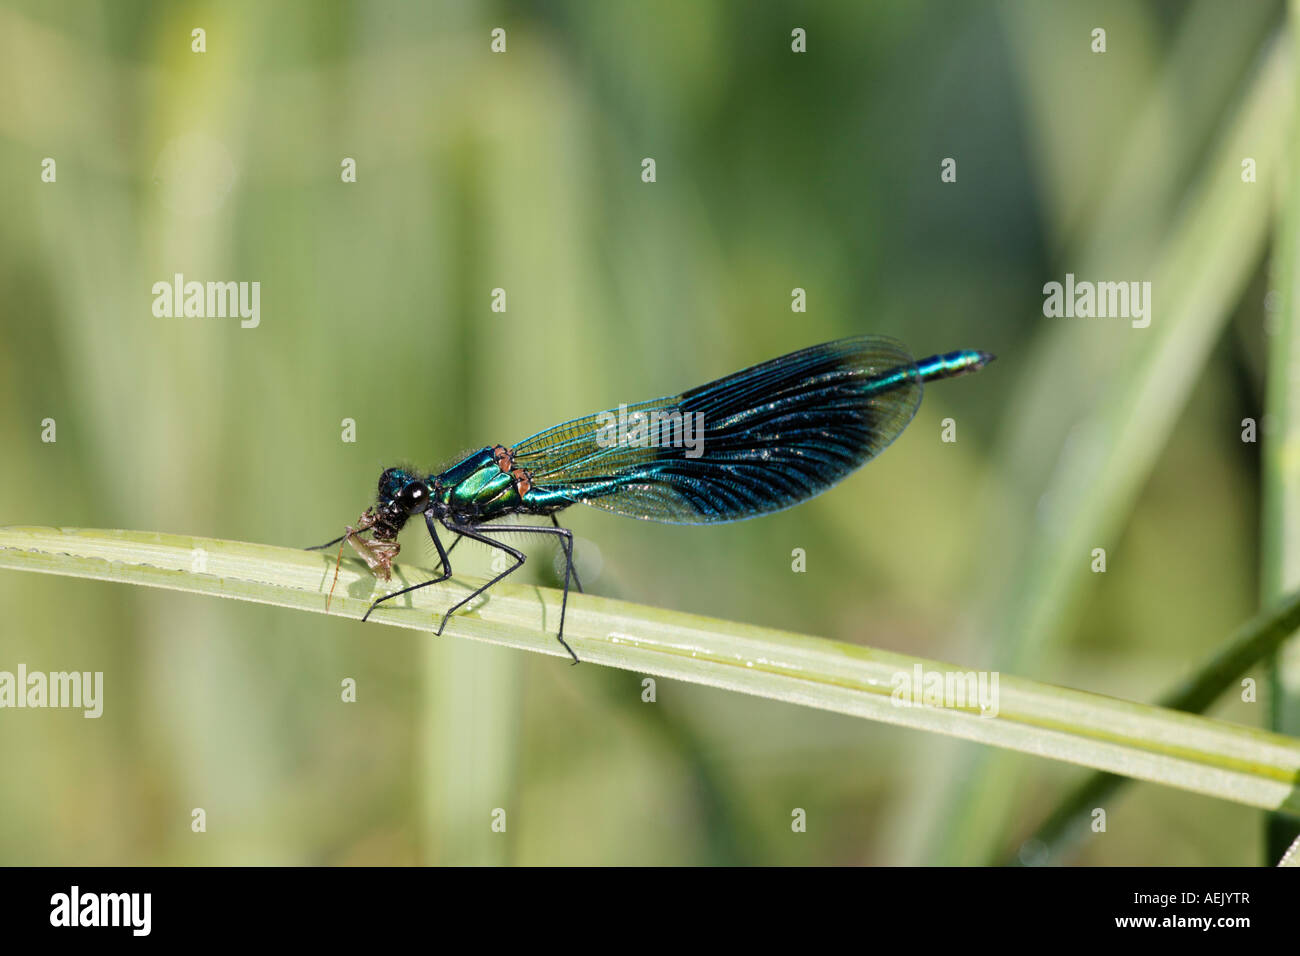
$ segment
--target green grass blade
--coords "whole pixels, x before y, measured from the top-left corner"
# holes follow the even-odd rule
[[[1113,772],[1259,807],[1300,813],[1300,740],[1158,708],[999,675],[998,715],[981,717],[977,706],[942,708],[898,705],[893,698],[898,675],[962,672],[960,668],[896,653],[589,596],[571,598],[565,635],[583,660],[949,735]],[[29,528],[0,528],[0,567],[167,588],[323,613],[334,570],[333,555],[245,543],[140,532]],[[564,657],[553,636],[559,607],[558,591],[504,582],[471,612],[452,617],[445,633]],[[403,597],[403,606],[377,609],[371,620],[424,631],[436,630],[444,608],[473,582],[456,580]],[[341,566],[331,614],[359,619],[379,587],[360,562],[349,559]],[[428,572],[398,567],[395,581],[413,584]]]
[[[1300,867],[1300,837],[1298,837],[1292,843],[1283,855],[1277,866],[1285,867]]]
[[[1281,212],[1276,233],[1273,270],[1280,305],[1267,324],[1269,362],[1262,450],[1262,511],[1261,600],[1266,605],[1300,584],[1300,391],[1295,387],[1300,366],[1300,325],[1294,318],[1300,302],[1300,191],[1295,186],[1300,167],[1300,133],[1292,123],[1284,169]],[[1274,664],[1269,698],[1271,727],[1285,733],[1300,733],[1300,641],[1291,641],[1279,648]],[[1274,817],[1268,821],[1265,854],[1273,860],[1300,835],[1295,820]],[[1293,0],[1289,6],[1293,43],[1300,44],[1300,32],[1295,31],[1300,0]],[[1300,82],[1293,74],[1291,84]]]
[[[1161,707],[1188,713],[1200,713],[1209,707],[1246,669],[1274,653],[1300,626],[1300,592],[1243,626],[1197,671],[1159,701]],[[1041,864],[1059,862],[1074,844],[1089,834],[1092,810],[1111,801],[1128,779],[1103,772],[1087,777],[1065,798],[1034,833],[1022,843],[1015,857],[1004,862]]]

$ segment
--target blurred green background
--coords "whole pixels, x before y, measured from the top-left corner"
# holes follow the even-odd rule
[[[381,468],[402,461],[433,469],[465,449],[515,441],[571,416],[682,389],[811,343],[866,331],[898,336],[917,354],[976,347],[1000,355],[984,373],[930,389],[915,423],[880,460],[810,504],[761,520],[713,528],[661,527],[575,507],[568,513],[589,591],[1153,701],[1259,606],[1260,445],[1241,442],[1241,419],[1263,417],[1270,237],[1293,82],[1281,3],[654,2],[0,2],[0,524],[138,528],[299,546],[332,538],[369,503]],[[1012,854],[1082,770],[860,720],[660,680],[655,704],[642,703],[640,677],[469,642],[207,598],[10,572],[0,573],[0,669],[103,670],[106,712],[0,711],[0,864],[284,863],[980,863]],[[1200,796],[1139,784],[1112,805],[1109,829],[1057,863],[1244,864],[1262,860],[1261,814]],[[1154,323],[1043,318],[1043,283],[1084,279],[1154,281]],[[261,322],[154,317],[151,286],[180,272],[193,279],[261,282]],[[539,538],[524,573],[553,585],[554,546]],[[1265,726],[1264,706],[1228,700],[1214,715]],[[465,543],[458,571],[484,573],[490,553]],[[407,560],[429,558],[414,527],[404,537]],[[1258,158],[1258,183],[1241,182],[1240,157]],[[1091,573],[1092,548],[1107,548],[1107,573]],[[808,811],[808,833],[790,832],[794,807]],[[945,417],[958,421],[958,442],[939,441]],[[192,808],[207,811],[207,833],[191,833]],[[340,182],[344,157],[357,160],[357,183]],[[791,573],[794,547],[807,549],[807,573]],[[807,30],[807,54],[791,52],[793,28]],[[793,288],[807,289],[807,313],[791,312]],[[57,420],[57,443],[41,443],[43,418]],[[358,681],[357,703],[340,702],[345,677]],[[57,183],[40,181],[43,158],[57,160]],[[945,157],[957,159],[957,182],[939,181]],[[207,53],[191,53],[192,28],[205,29]],[[642,158],[656,159],[657,182],[641,182]],[[506,29],[507,52],[490,52],[495,27]],[[341,441],[342,419],[356,419],[356,443]],[[1095,27],[1107,30],[1107,52],[1091,52]]]

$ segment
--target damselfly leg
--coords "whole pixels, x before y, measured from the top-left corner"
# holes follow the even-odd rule
[[[521,551],[482,533],[476,525],[447,522],[445,527],[466,537],[479,541],[508,554],[515,559],[515,564],[498,574],[452,607],[446,612],[438,631],[440,635],[450,616],[460,608],[517,570],[526,562],[526,555]],[[572,545],[572,531],[557,526],[549,529],[544,527],[491,525],[489,529],[494,533],[549,534],[560,537],[566,560],[566,568],[560,620],[557,639],[573,659],[574,664],[579,662],[576,654],[564,639],[563,634],[570,580],[573,572]]]
[[[578,576],[576,565],[572,560],[573,537],[571,531],[561,527],[555,514],[551,513],[551,518],[554,528],[567,538],[568,542],[566,550],[566,554],[568,570],[567,572],[572,578],[573,583],[579,593],[585,593]]]
[[[439,562],[443,569],[441,575],[435,578],[406,587],[380,597],[372,603],[361,620],[365,621],[377,606],[383,602],[431,585],[439,583],[446,580],[452,576],[452,571],[449,560],[450,549],[444,549],[436,530],[436,523],[431,513],[425,512],[425,518],[426,524],[433,542],[439,554]],[[459,538],[453,543],[452,548],[459,542]],[[437,633],[441,634],[441,627]]]

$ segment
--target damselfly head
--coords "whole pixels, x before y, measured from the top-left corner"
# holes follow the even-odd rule
[[[378,502],[381,508],[385,503],[394,499],[405,485],[415,477],[401,468],[392,467],[385,470],[380,476],[378,484]]]
[[[430,490],[426,479],[399,468],[391,468],[384,471],[379,480],[375,537],[385,541],[393,539],[409,517],[425,512],[430,500]]]

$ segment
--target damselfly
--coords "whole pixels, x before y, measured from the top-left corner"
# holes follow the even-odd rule
[[[496,444],[477,450],[440,473],[426,475],[391,467],[380,475],[377,500],[344,535],[318,548],[350,543],[376,576],[388,581],[399,547],[396,538],[408,519],[421,514],[439,558],[438,576],[376,598],[362,620],[383,602],[452,577],[449,555],[463,537],[481,542],[504,553],[513,563],[446,611],[437,632],[441,634],[451,614],[524,565],[525,553],[495,537],[502,534],[543,533],[557,537],[565,559],[563,595],[557,640],[578,661],[562,634],[570,583],[582,591],[573,563],[573,533],[559,524],[556,514],[576,502],[641,519],[680,524],[704,524],[734,521],[782,510],[819,494],[880,453],[905,429],[919,407],[924,382],[975,372],[995,357],[986,352],[963,350],[915,361],[902,345],[885,337],[863,336],[826,343],[776,358],[675,396],[628,405],[557,425],[511,446]],[[551,527],[497,522],[519,516],[550,517]],[[438,532],[439,525],[458,537],[445,549]]]

